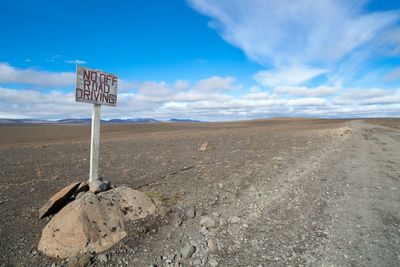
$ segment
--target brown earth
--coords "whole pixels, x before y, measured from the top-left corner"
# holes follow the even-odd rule
[[[275,119],[225,123],[172,123],[101,125],[101,176],[117,185],[125,185],[144,191],[164,207],[164,211],[157,216],[127,226],[128,236],[100,257],[94,254],[91,263],[95,266],[174,266],[180,264],[184,266],[265,266],[309,265],[316,266],[400,266],[400,119],[347,120],[294,119]],[[0,131],[0,266],[34,266],[67,265],[67,260],[48,259],[37,252],[37,244],[47,219],[38,220],[38,209],[57,191],[72,182],[87,179],[89,167],[89,144],[90,126],[84,125],[1,125]],[[215,222],[215,227],[200,227],[200,219]],[[188,246],[195,247],[193,255],[181,258]],[[197,149],[206,142],[210,147],[205,152]]]

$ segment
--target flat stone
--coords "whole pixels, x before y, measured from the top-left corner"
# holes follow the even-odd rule
[[[186,245],[182,248],[180,252],[181,252],[182,258],[186,259],[191,258],[195,251],[196,251],[196,247],[189,244]]]
[[[119,187],[97,194],[87,192],[80,198],[72,202],[55,215],[43,229],[41,238],[39,242],[38,249],[46,255],[50,257],[66,258],[90,252],[101,253],[113,246],[127,235],[125,228],[125,222],[131,221],[144,218],[154,213],[156,208],[153,202],[142,192],[126,187]]]
[[[73,195],[75,191],[81,183],[82,182],[75,182],[62,189],[52,196],[45,205],[42,206],[39,210],[39,217],[40,219],[52,214],[56,213],[58,211],[68,203],[69,198]]]
[[[233,223],[236,223],[240,221],[240,218],[236,216],[234,216],[229,220]]]
[[[216,259],[212,258],[209,262],[209,265],[213,267],[216,267],[218,265],[218,261]]]
[[[215,241],[209,240],[207,242],[207,248],[209,252],[215,252],[216,250],[216,246],[214,242]]]
[[[106,254],[101,254],[97,255],[97,257],[98,261],[106,263],[108,260],[108,258]]]
[[[203,143],[200,147],[199,150],[200,151],[206,151],[212,149],[208,142]]]

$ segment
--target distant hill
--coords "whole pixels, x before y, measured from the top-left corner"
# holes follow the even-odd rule
[[[68,119],[63,119],[57,120],[57,123],[68,124],[86,124],[91,123],[91,119],[89,118],[78,119],[76,118],[66,118]]]
[[[112,119],[104,122],[109,123],[146,123],[159,122],[158,120],[150,118],[133,118],[129,119]]]
[[[181,119],[173,118],[168,121],[173,122],[193,122],[193,123],[197,122],[201,122],[203,121],[188,119]]]
[[[43,123],[49,123],[49,121],[45,120],[27,119],[14,119],[0,118],[0,124],[26,124]]]

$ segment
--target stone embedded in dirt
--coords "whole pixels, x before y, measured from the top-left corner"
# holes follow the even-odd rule
[[[210,143],[206,142],[204,143],[200,146],[199,151],[204,151],[212,149],[212,147],[208,144]]]
[[[183,222],[183,220],[179,218],[178,218],[174,224],[175,227],[177,228],[181,226]]]
[[[216,218],[219,218],[221,215],[221,213],[217,211],[213,212],[212,211],[212,215]]]
[[[108,258],[106,254],[101,254],[97,255],[97,257],[98,261],[106,263],[108,260]]]
[[[89,190],[94,193],[99,193],[107,190],[110,189],[111,185],[112,184],[108,181],[95,180],[89,183]]]
[[[207,243],[207,248],[208,252],[215,252],[216,250],[216,246],[213,240],[208,240]]]
[[[85,253],[87,254],[83,254],[68,258],[68,267],[84,267],[89,265],[93,256],[89,253]]]
[[[89,192],[85,193],[82,197],[72,202],[55,215],[48,224],[44,227],[38,248],[42,252],[46,255],[52,257],[66,258],[84,253],[93,252],[100,253],[111,247],[127,235],[125,228],[125,222],[144,218],[154,213],[156,209],[155,205],[146,195],[139,191],[126,187],[120,187],[97,194]]]
[[[351,130],[349,127],[342,127],[341,129],[340,127],[337,131],[340,136],[344,136],[350,134],[351,134],[352,131]]]
[[[81,182],[75,182],[65,187],[52,196],[46,204],[39,209],[39,218],[41,219],[58,211],[63,207],[69,202],[69,198],[73,195],[76,189],[77,189]]]
[[[189,208],[186,212],[186,216],[189,218],[195,218],[196,214],[195,210],[193,208]]]
[[[218,261],[216,259],[212,258],[209,262],[209,265],[213,267],[214,267],[218,266]]]
[[[234,216],[230,219],[231,223],[236,223],[240,221],[240,218],[236,216]]]
[[[186,245],[182,248],[180,252],[181,252],[182,258],[186,259],[191,258],[194,253],[195,253],[196,249],[196,247],[191,245],[192,244],[188,244]]]
[[[204,226],[208,228],[213,228],[217,226],[217,224],[216,220],[209,216],[202,216],[200,220],[200,225]]]
[[[205,226],[201,226],[200,230],[201,234],[205,236],[209,234],[209,231],[207,227]]]

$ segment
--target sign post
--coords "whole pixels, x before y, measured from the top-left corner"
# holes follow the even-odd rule
[[[91,140],[90,161],[90,171],[89,182],[94,182],[92,181],[98,180],[98,173],[99,157],[99,153],[100,131],[100,125],[101,109],[101,105],[99,104],[93,104],[92,114],[91,131]]]
[[[101,105],[116,106],[117,100],[117,88],[118,80],[117,76],[97,70],[87,68],[77,65],[76,74],[76,82],[75,101],[80,102],[93,103],[91,127],[91,139],[90,162],[90,168],[89,181],[90,183],[99,181],[98,169],[99,165],[99,155],[100,133],[101,111]]]

